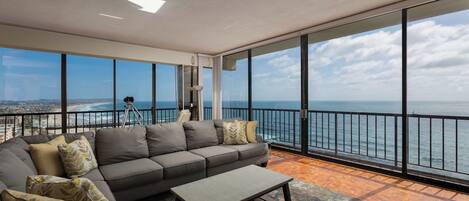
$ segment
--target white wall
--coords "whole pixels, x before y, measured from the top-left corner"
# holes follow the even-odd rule
[[[105,40],[86,37],[47,31],[0,24],[0,47],[6,47],[47,51],[68,53],[113,58],[124,59],[157,63],[177,64],[188,65],[196,65],[197,54],[149,47],[124,43]]]

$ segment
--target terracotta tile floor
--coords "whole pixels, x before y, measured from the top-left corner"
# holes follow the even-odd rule
[[[381,174],[369,171],[311,158],[277,150],[273,150],[269,162],[268,168],[272,170],[277,171],[303,181],[320,186],[345,195],[363,200],[395,201],[400,200],[422,200],[426,201],[439,200],[465,200],[469,201],[469,194],[462,193],[408,180]]]

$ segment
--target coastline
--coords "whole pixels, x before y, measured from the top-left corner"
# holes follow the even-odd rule
[[[88,111],[92,111],[95,110],[94,108],[104,105],[112,103],[113,102],[100,102],[96,103],[87,103],[83,104],[77,103],[78,104],[73,104],[67,107],[67,111],[70,112]]]

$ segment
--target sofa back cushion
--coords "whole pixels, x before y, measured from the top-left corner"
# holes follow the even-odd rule
[[[2,160],[0,164],[0,180],[9,188],[22,189],[24,192],[27,177],[35,175],[35,173],[19,158],[14,154],[7,149],[3,149],[5,150],[0,150],[0,159]]]
[[[86,138],[90,145],[93,151],[95,151],[95,133],[91,131],[87,131],[89,132],[75,133],[67,133],[59,135],[53,135],[48,138],[53,139],[59,136],[63,135],[67,143],[71,143],[76,140],[80,140],[82,135],[83,136]]]
[[[154,156],[169,153],[180,151],[184,151],[187,150],[186,139],[184,129],[182,125],[174,122],[175,123],[167,123],[152,125],[146,127],[147,131],[147,137],[148,145],[150,156]]]
[[[220,144],[223,144],[224,140],[223,125],[223,120],[213,120],[216,130],[218,139],[218,143]]]
[[[208,121],[195,121],[185,122],[183,125],[185,131],[186,137],[187,147],[190,151],[190,149],[195,149],[210,146],[214,146],[219,144],[219,141],[217,136],[217,132],[215,128],[214,123],[214,122],[210,120]]]
[[[147,158],[149,155],[148,147],[146,137],[146,131],[144,127],[134,127],[132,128],[107,128],[98,130],[96,134],[96,153],[99,166],[100,165],[104,165],[122,162],[137,159],[143,158]]]

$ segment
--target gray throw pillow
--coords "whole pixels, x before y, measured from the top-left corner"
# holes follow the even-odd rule
[[[8,188],[12,188],[25,190],[26,180],[27,176],[34,176],[35,174],[23,161],[14,154],[5,148],[4,150],[0,150],[0,158],[2,161],[0,164],[0,179]]]
[[[187,146],[188,149],[193,149],[205,147],[210,146],[214,146],[219,144],[219,142],[214,124],[214,122],[210,120],[206,121],[195,121],[185,122],[183,125],[185,130]]]
[[[96,134],[96,153],[99,166],[100,165],[104,165],[128,161],[143,158],[149,157],[149,153],[146,138],[146,131],[144,127],[134,127],[132,128],[107,128],[98,130]]]
[[[169,153],[180,151],[184,151],[187,150],[186,139],[184,129],[182,125],[178,123],[164,123],[162,124],[158,124],[146,127],[147,131],[147,137],[148,145],[150,156],[154,156]]]
[[[0,145],[0,150],[6,149],[13,153],[14,154],[20,159],[37,175],[37,171],[33,161],[29,153],[28,154],[29,146],[22,138],[13,138],[1,144]]]

